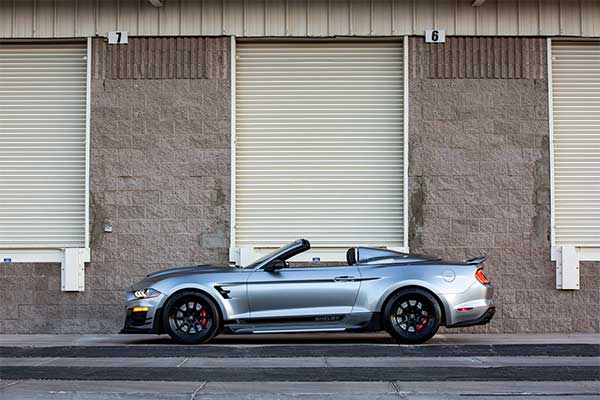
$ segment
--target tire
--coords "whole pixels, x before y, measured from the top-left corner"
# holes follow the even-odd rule
[[[386,331],[401,344],[417,344],[424,343],[435,335],[438,330],[441,321],[442,315],[441,309],[437,300],[428,292],[424,290],[416,288],[409,288],[401,290],[393,295],[387,302],[383,312]]]
[[[209,296],[197,291],[184,291],[176,294],[169,298],[165,304],[163,315],[163,326],[166,332],[177,342],[183,344],[198,344],[205,343],[212,339],[218,332],[220,324],[220,315],[215,303]]]

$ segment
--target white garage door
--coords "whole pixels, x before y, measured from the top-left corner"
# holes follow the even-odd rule
[[[404,134],[403,129],[404,71],[402,43],[394,42],[287,42],[237,43],[236,73],[235,242],[237,246],[272,247],[302,237],[310,240],[314,247],[337,248],[358,244],[397,247],[404,246]]]
[[[86,146],[86,44],[14,44],[0,43],[0,248],[85,248]]]
[[[600,247],[600,42],[596,41],[591,42],[553,41],[552,50],[553,117],[555,229],[555,242],[559,245],[571,244],[578,246],[587,246]]]

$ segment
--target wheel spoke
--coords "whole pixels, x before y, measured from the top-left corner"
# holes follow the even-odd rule
[[[201,339],[214,329],[212,316],[211,307],[203,298],[193,295],[189,295],[181,298],[170,306],[169,311],[169,320],[168,322],[171,332],[177,331],[179,336],[189,335],[189,340]]]
[[[421,335],[431,324],[431,315],[435,315],[433,309],[429,302],[419,296],[416,296],[412,298],[405,297],[397,301],[394,311],[389,318],[393,324],[397,329],[402,330],[405,334],[414,335]]]

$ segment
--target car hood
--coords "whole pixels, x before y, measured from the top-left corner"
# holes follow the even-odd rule
[[[154,287],[157,283],[170,278],[189,275],[234,273],[241,271],[238,268],[230,266],[204,265],[199,265],[197,266],[174,268],[155,272],[148,275],[142,280],[135,283],[126,289],[132,291],[144,289],[150,287]]]

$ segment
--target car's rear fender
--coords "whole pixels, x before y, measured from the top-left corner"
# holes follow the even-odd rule
[[[376,305],[376,311],[382,312],[387,301],[393,294],[400,290],[410,288],[418,288],[423,289],[429,292],[439,301],[440,305],[443,310],[444,316],[450,312],[450,308],[446,300],[443,295],[436,291],[435,287],[429,283],[421,280],[408,280],[406,281],[402,281],[395,285],[389,287],[384,291]]]
[[[453,307],[452,299],[468,290],[475,281],[475,273],[478,267],[477,265],[472,265],[428,264],[430,265],[376,266],[359,267],[364,280],[361,284],[361,288],[353,312],[380,312],[385,301],[393,292],[406,287],[420,287],[429,291],[439,299],[449,320],[453,320],[451,311]]]

